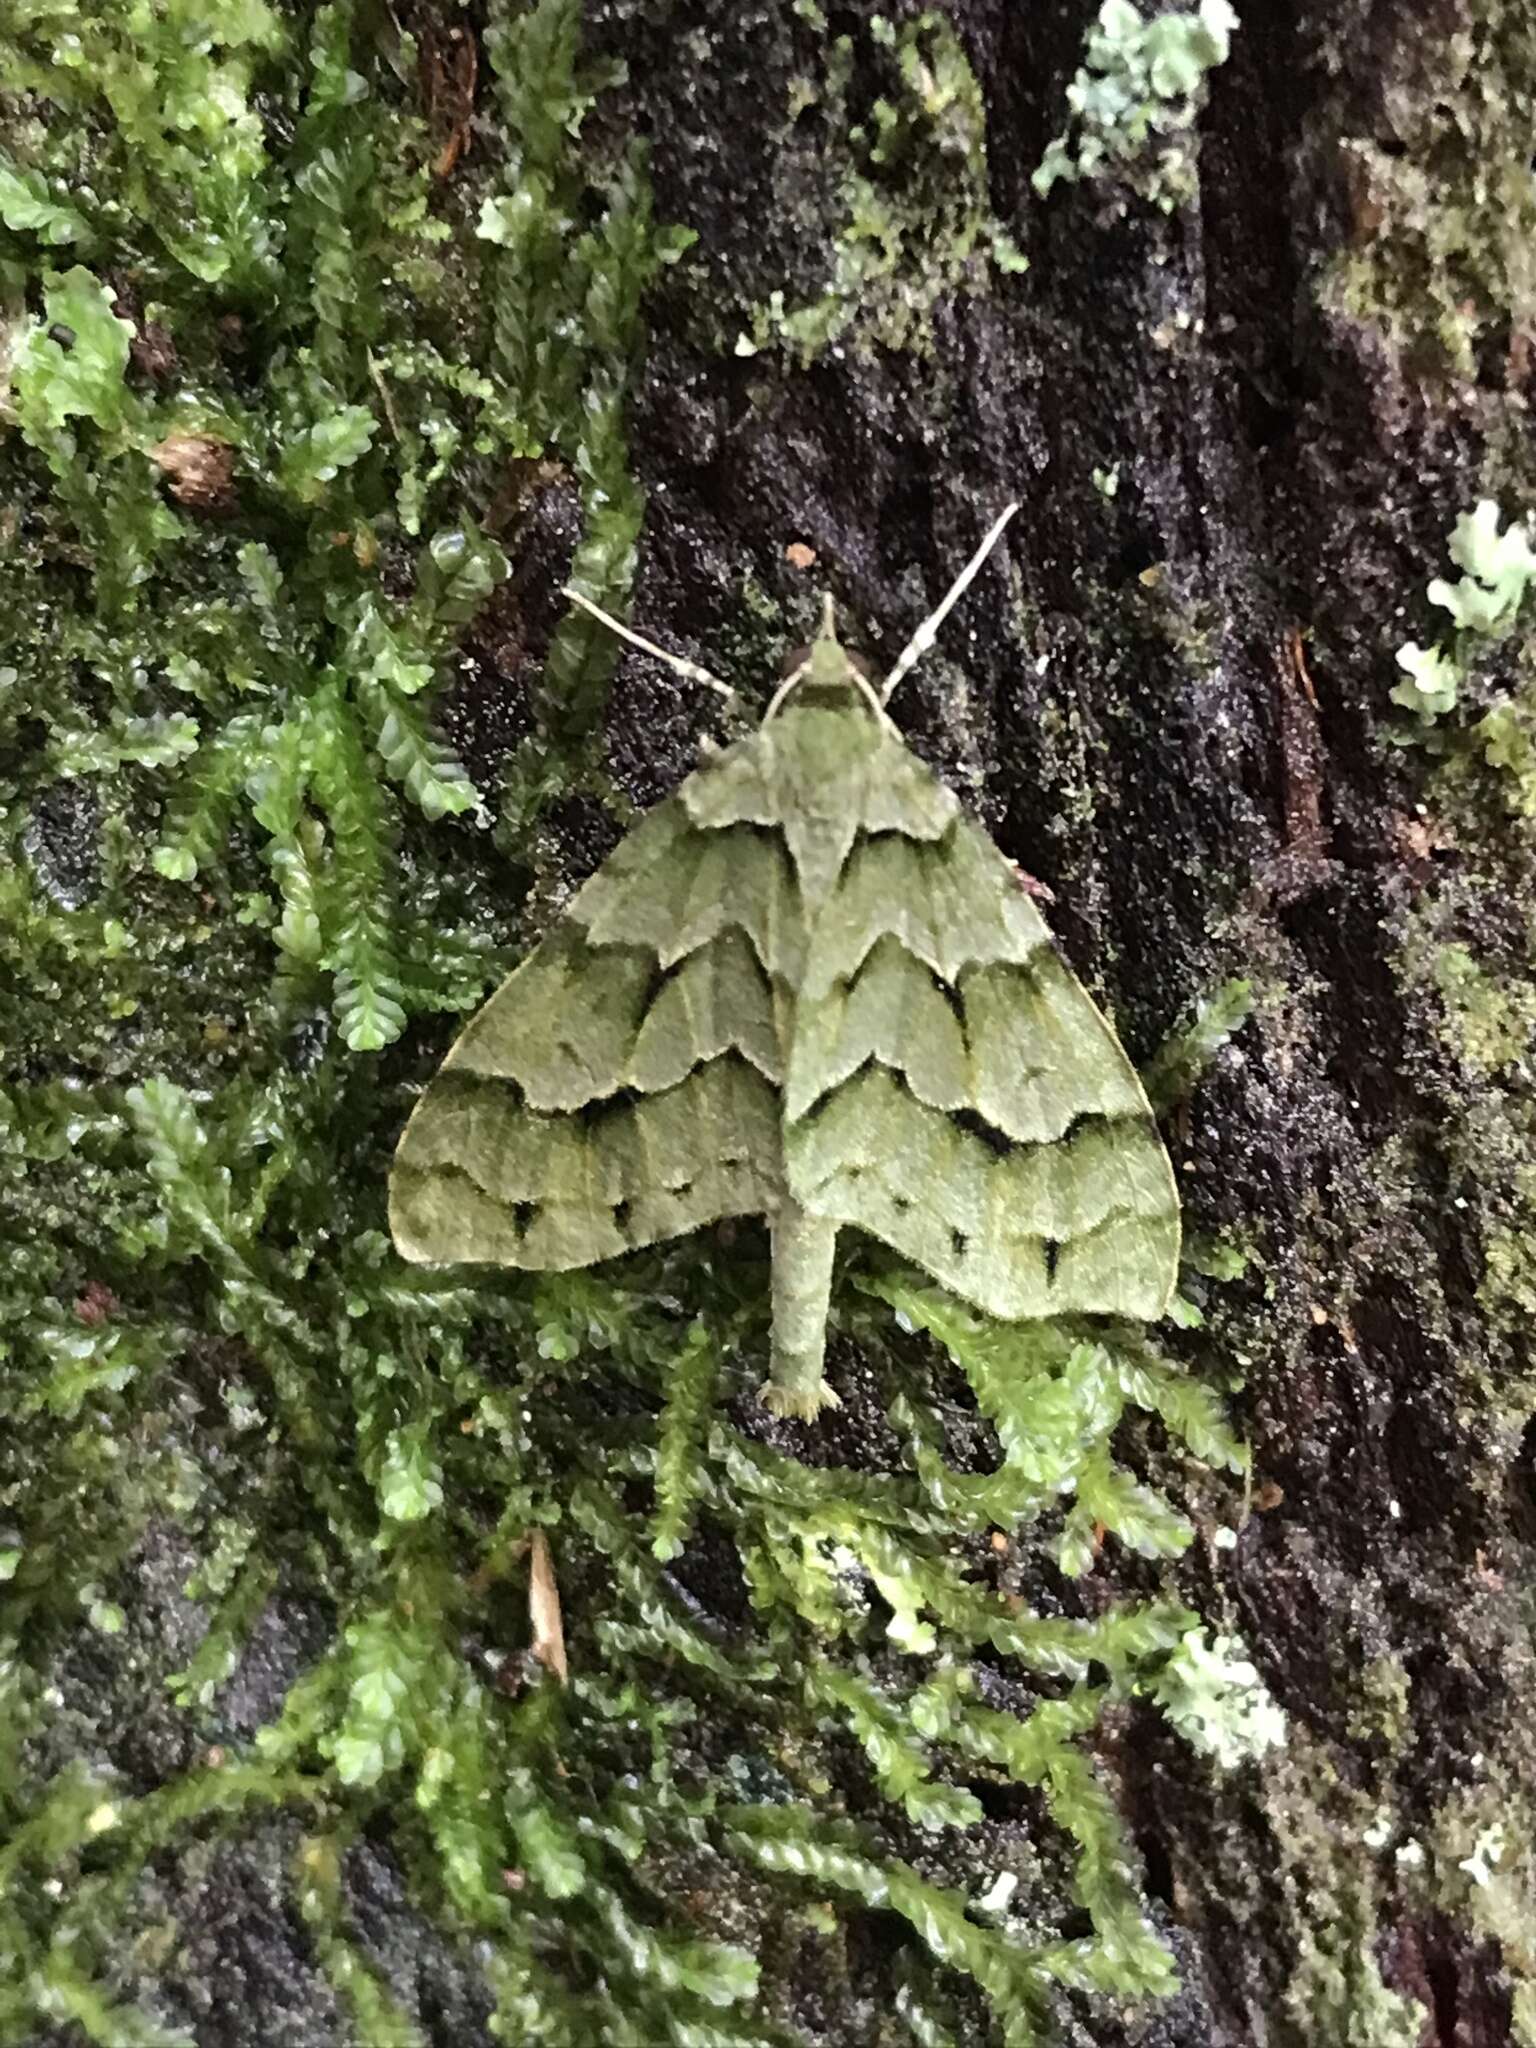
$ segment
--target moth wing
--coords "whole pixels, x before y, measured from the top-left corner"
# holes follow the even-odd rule
[[[1054,949],[1043,921],[990,839],[960,816],[936,842],[891,832],[862,837],[810,934],[785,1087],[785,1168],[791,1195],[812,1213],[870,1231],[982,1310],[1008,1320],[1092,1312],[1155,1319],[1165,1311],[1176,1277],[1180,1219],[1172,1172],[1139,1080],[1110,1026]]]
[[[778,1097],[748,1063],[730,1054],[693,1070],[682,1082],[655,1095],[619,1099],[588,1114],[532,1111],[506,1084],[446,1071],[431,1085],[401,1139],[390,1182],[390,1222],[397,1249],[412,1261],[485,1263],[537,1270],[564,1270],[593,1264],[725,1217],[771,1210],[781,1197]]]
[[[699,827],[677,798],[649,814],[578,894],[557,926],[469,1021],[415,1110],[397,1147],[390,1183],[390,1223],[398,1250],[412,1260],[480,1262],[552,1271],[587,1265],[732,1215],[772,1211],[783,1196],[779,1076],[789,988],[803,957],[803,923],[794,873],[779,841],[744,826]]]

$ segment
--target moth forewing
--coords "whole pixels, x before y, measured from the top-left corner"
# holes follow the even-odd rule
[[[1136,1075],[1107,1022],[1061,960],[1005,863],[970,821],[957,817],[944,841],[907,847],[899,893],[852,880],[857,848],[843,888],[858,891],[857,914],[841,913],[834,946],[812,930],[806,982],[820,993],[802,997],[786,1097],[786,1160],[789,1191],[809,1213],[879,1236],[979,1309],[1009,1320],[1071,1313],[1154,1318],[1164,1312],[1175,1281],[1179,1239],[1178,1202],[1167,1158]],[[965,876],[950,923],[932,916],[931,905],[955,897],[947,877]],[[963,859],[950,854],[949,837],[972,842]],[[853,964],[834,976],[828,958],[838,953]],[[939,866],[944,880],[922,874],[925,861]]]

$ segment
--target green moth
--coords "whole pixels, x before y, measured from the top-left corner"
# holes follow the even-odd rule
[[[412,1115],[397,1149],[390,1184],[391,1231],[404,1257],[556,1271],[586,1266],[731,1216],[764,1215],[772,1233],[772,1357],[763,1399],[778,1412],[810,1418],[836,1398],[822,1374],[836,1234],[850,1224],[883,1241],[979,1310],[1007,1320],[1093,1313],[1155,1320],[1167,1307],[1178,1261],[1179,1209],[1171,1168],[1138,1077],[1108,1023],[1062,960],[1012,868],[953,796],[906,747],[883,706],[1001,534],[1011,507],[877,692],[838,642],[828,598],[820,636],[774,697],[756,735],[715,753],[639,823],[573,899],[556,926],[465,1027]],[[701,670],[663,654],[687,675],[723,688]]]

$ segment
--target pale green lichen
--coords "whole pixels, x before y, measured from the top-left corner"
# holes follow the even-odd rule
[[[1226,1769],[1283,1746],[1286,1736],[1286,1719],[1236,1639],[1226,1634],[1210,1639],[1204,1626],[1186,1633],[1154,1682],[1153,1695],[1173,1726],[1198,1750]]]
[[[1201,0],[1197,9],[1143,16],[1129,0],[1104,0],[1084,45],[1083,63],[1065,91],[1070,125],[1050,142],[1032,178],[1036,193],[1045,198],[1057,184],[1094,180],[1125,186],[1168,213],[1191,200],[1197,188],[1198,158],[1194,127],[1206,96],[1208,73],[1227,60],[1238,16],[1227,0]]]
[[[1506,526],[1496,501],[1483,498],[1470,512],[1459,515],[1447,537],[1451,561],[1464,572],[1454,584],[1441,576],[1431,580],[1425,593],[1430,603],[1449,613],[1454,632],[1427,649],[1411,641],[1399,648],[1395,659],[1407,678],[1392,689],[1392,699],[1412,712],[1426,729],[1456,707],[1470,667],[1484,643],[1500,643],[1511,636],[1536,571],[1536,550],[1532,550],[1528,518],[1514,518]]]
[[[1427,586],[1428,600],[1450,615],[1451,630],[1428,648],[1411,641],[1398,648],[1396,660],[1406,677],[1391,690],[1392,699],[1414,715],[1415,725],[1406,735],[1452,763],[1468,767],[1480,761],[1505,808],[1524,818],[1536,817],[1536,686],[1523,625],[1529,615],[1529,594],[1536,579],[1536,557],[1529,515],[1505,521],[1495,499],[1484,499],[1457,519],[1449,536],[1449,553],[1462,574],[1455,583],[1436,577]],[[1497,684],[1488,678],[1497,661]]]

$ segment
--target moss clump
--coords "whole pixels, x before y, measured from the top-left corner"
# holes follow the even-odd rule
[[[798,80],[789,111],[790,126],[813,106],[853,158],[840,189],[846,217],[834,234],[831,273],[821,296],[792,307],[781,290],[751,311],[735,353],[750,356],[776,344],[804,365],[840,341],[867,348],[920,348],[934,305],[960,289],[981,289],[993,269],[1020,272],[1027,263],[990,210],[984,110],[978,81],[951,23],[931,9],[897,27],[880,15],[871,18],[870,38],[886,89],[873,99],[867,120],[853,119],[849,101],[855,55],[852,38],[841,35],[830,44],[821,83]]]
[[[1536,1273],[1528,1249],[1536,1222],[1536,1102],[1529,1083],[1531,1049],[1536,1040],[1536,1000],[1532,996],[1531,937],[1505,928],[1502,905],[1511,899],[1491,880],[1451,884],[1417,911],[1406,927],[1399,967],[1407,983],[1440,1005],[1444,1020],[1441,1044],[1453,1061],[1446,1144],[1459,1200],[1472,1210],[1482,1241],[1476,1300],[1501,1363],[1482,1366],[1478,1379],[1489,1427],[1490,1482],[1517,1452],[1521,1430],[1536,1406],[1536,1382],[1524,1362],[1524,1334],[1536,1302]],[[1441,787],[1448,795],[1461,784],[1464,765],[1452,761],[1442,770]]]
[[[1358,2043],[1364,2048],[1417,2048],[1425,2022],[1424,2005],[1392,1988],[1382,1973],[1386,1958],[1376,1939],[1390,1897],[1411,1881],[1421,1851],[1397,1841],[1390,1790],[1378,1797],[1370,1786],[1349,1783],[1324,1744],[1297,1735],[1266,1784],[1266,1808],[1278,1842],[1278,1882],[1296,1932],[1297,1958],[1284,1989],[1284,2005],[1297,2039]],[[1367,1695],[1379,1688],[1368,1681]],[[1407,1847],[1405,1859],[1393,1851]]]
[[[1536,1041],[1536,938],[1526,914],[1536,865],[1525,763],[1501,754],[1495,737],[1503,721],[1524,718],[1529,689],[1519,637],[1507,633],[1527,588],[1527,536],[1520,521],[1502,535],[1492,500],[1458,522],[1460,585],[1439,585],[1436,600],[1454,619],[1454,679],[1475,701],[1446,709],[1482,714],[1445,734],[1424,798],[1442,843],[1456,848],[1402,918],[1398,976],[1422,1012],[1440,1022],[1410,1053],[1440,1111],[1437,1139],[1449,1197],[1466,1220],[1472,1252],[1464,1318],[1467,1400],[1462,1419],[1476,1431],[1476,1486],[1488,1499],[1503,1500],[1526,1451],[1536,1395],[1528,1344],[1536,1291],[1530,1248],[1536,1229],[1536,1104],[1530,1060]],[[1501,1717],[1478,1725],[1475,1752],[1459,1767],[1457,1786],[1434,1797],[1430,1821],[1393,1848],[1392,1875],[1405,1912],[1446,1915],[1494,1942],[1512,2003],[1516,2039],[1534,2038],[1533,1957],[1515,1900],[1529,1898],[1528,1844],[1536,1775],[1526,1726]],[[1486,1656],[1526,1658],[1524,1620],[1504,1613],[1503,1575],[1479,1548],[1473,1605],[1488,1616]],[[1515,644],[1495,682],[1468,658],[1502,633]],[[1384,1722],[1390,1741],[1401,1724],[1407,1687],[1394,1669]],[[1376,1847],[1393,1839],[1389,1810]]]
[[[1466,1787],[1450,1797],[1438,1817],[1433,1843],[1435,1888],[1442,1905],[1463,1915],[1483,1937],[1495,1943],[1512,1986],[1510,2038],[1522,2048],[1536,2044],[1536,1943],[1532,1937],[1529,1903],[1536,1878],[1536,1823],[1527,1786],[1492,1782]]]
[[[1524,981],[1498,977],[1481,966],[1466,945],[1457,943],[1444,946],[1434,958],[1433,973],[1461,1059],[1475,1072],[1492,1076],[1527,1057],[1536,1038],[1536,992]]]
[[[1397,349],[1423,366],[1472,377],[1482,355],[1520,348],[1536,301],[1531,251],[1536,230],[1536,197],[1530,176],[1529,109],[1536,86],[1536,32],[1526,11],[1490,0],[1458,0],[1429,46],[1412,34],[1398,40],[1371,98],[1383,111],[1370,136],[1350,136],[1343,143],[1352,183],[1353,246],[1335,262],[1325,296],[1352,316],[1382,324]]]

